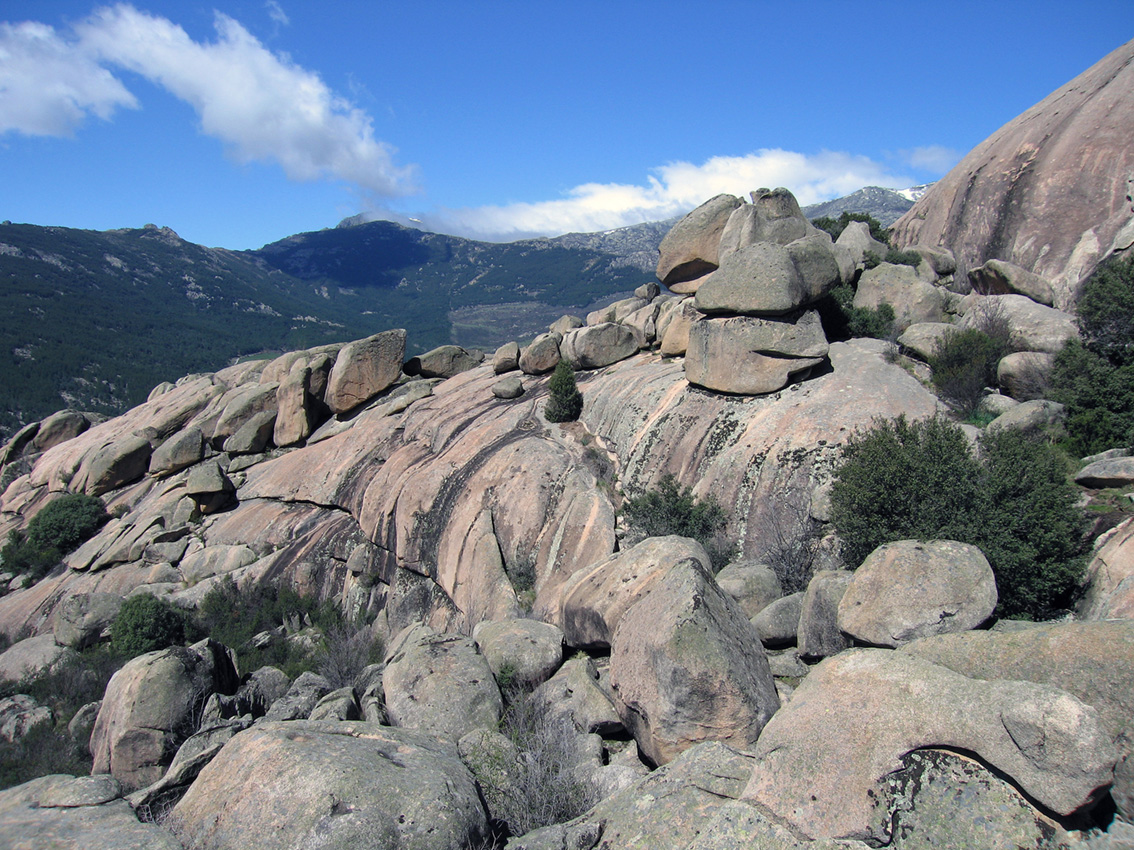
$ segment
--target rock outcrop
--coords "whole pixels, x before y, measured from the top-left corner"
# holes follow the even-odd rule
[[[1054,306],[1067,311],[1075,302],[1081,283],[1103,257],[1134,245],[1134,151],[1129,143],[1129,128],[1134,120],[1134,41],[1130,41],[991,135],[923,195],[892,228],[897,245],[947,246],[953,250],[962,273],[993,260],[1004,260],[1051,281]]]

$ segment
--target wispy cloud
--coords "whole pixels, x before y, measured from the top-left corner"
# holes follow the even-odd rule
[[[415,215],[421,227],[487,240],[506,240],[539,235],[551,236],[574,231],[599,231],[683,214],[718,193],[743,195],[760,187],[788,187],[804,205],[834,198],[871,184],[902,189],[916,182],[915,178],[892,171],[868,158],[841,152],[825,151],[811,155],[779,149],[762,149],[744,156],[711,158],[703,163],[673,162],[655,169],[642,184],[586,184],[573,188],[562,198],[540,202],[458,209],[443,209]],[[388,213],[375,213],[372,217],[387,217]]]
[[[135,108],[138,102],[121,82],[89,55],[75,49],[49,26],[33,22],[14,24],[0,23],[0,134],[11,131],[40,136],[69,136],[90,114],[108,120],[118,107]]]
[[[270,19],[276,24],[280,26],[288,26],[290,23],[290,19],[280,5],[276,0],[268,0],[264,5],[268,12]]]
[[[4,25],[0,33],[0,130],[43,135],[71,134],[89,112],[108,120],[117,107],[137,106],[136,100],[109,68],[122,68],[138,73],[190,104],[198,114],[201,131],[224,142],[237,162],[276,161],[291,180],[341,179],[371,194],[388,197],[404,194],[413,189],[414,169],[395,164],[393,147],[375,138],[370,116],[333,92],[316,73],[298,66],[287,57],[269,51],[236,20],[217,12],[215,43],[194,42],[181,27],[164,18],[144,13],[127,4],[99,9],[64,36],[43,24]],[[276,3],[267,4],[272,18],[287,17]]]
[[[941,174],[948,172],[962,157],[962,153],[953,149],[938,145],[930,145],[901,151],[900,154],[903,160],[911,167]]]

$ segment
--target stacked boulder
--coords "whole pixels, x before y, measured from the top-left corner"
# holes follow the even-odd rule
[[[660,280],[674,292],[694,295],[695,314],[688,326],[685,367],[688,382],[711,390],[744,395],[773,393],[825,361],[828,345],[815,304],[840,282],[850,282],[855,270],[850,252],[806,220],[794,196],[786,189],[754,191],[751,205],[731,195],[718,195],[682,219],[663,239],[657,273]]]

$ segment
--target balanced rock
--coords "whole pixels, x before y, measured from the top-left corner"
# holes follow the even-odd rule
[[[740,198],[722,193],[707,201],[681,219],[664,237],[659,247],[660,255],[657,268],[657,278],[674,292],[681,292],[680,284],[692,281],[715,269],[718,264],[718,250],[721,234],[732,212],[743,203]]]
[[[857,569],[838,605],[837,624],[842,631],[859,641],[877,646],[895,647],[916,638],[970,630],[985,622],[992,614],[998,599],[994,575],[986,558],[976,546],[949,540],[931,541],[910,540],[885,544],[871,553]]]
[[[1042,805],[1064,816],[1091,805],[1110,783],[1116,753],[1097,711],[1064,690],[1025,681],[977,681],[899,651],[866,649],[845,652],[814,667],[782,709],[769,721],[754,749],[757,763],[744,795],[808,838],[846,838],[886,845],[891,839],[888,777],[902,769],[904,756],[925,747],[943,747],[971,752],[1008,776]]]
[[[772,242],[759,242],[737,250],[726,258],[718,269],[696,290],[695,301],[698,310],[707,314],[779,315],[797,310],[821,298],[841,277],[829,237],[817,233],[782,246]]]
[[[1134,480],[1134,457],[1123,457],[1099,460],[1091,463],[1086,466],[1075,475],[1075,482],[1081,486],[1093,489],[1116,488],[1128,487]]]
[[[1025,296],[1042,305],[1053,306],[1054,294],[1050,281],[1019,266],[999,259],[990,259],[980,266],[969,271],[969,275],[977,291],[986,295],[1018,294]]]
[[[288,723],[264,722],[236,735],[205,768],[173,811],[187,845],[229,850],[253,847],[276,850],[315,846],[329,850],[357,850],[361,847],[393,847],[415,850],[469,846],[484,839],[487,826],[473,777],[460,759],[455,746],[424,733],[361,722],[297,721]]]
[[[743,750],[751,746],[779,705],[774,682],[756,632],[734,601],[719,589],[698,558],[686,558],[659,577],[647,596],[629,608],[620,620],[611,641],[611,682],[621,719],[634,736],[643,755],[659,766],[695,744],[715,740]]]
[[[329,375],[324,400],[332,413],[339,414],[350,411],[369,400],[394,384],[401,373],[407,333],[402,328],[379,333],[361,340],[348,343],[341,348]]]
[[[768,394],[783,388],[793,377],[822,363],[828,352],[828,345],[817,310],[809,310],[796,315],[778,318],[760,318],[745,316],[722,318],[703,318],[691,326],[685,364],[686,379],[692,384],[716,391],[744,395]]]

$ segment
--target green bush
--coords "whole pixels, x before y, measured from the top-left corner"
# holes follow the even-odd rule
[[[111,626],[111,644],[114,651],[127,659],[152,651],[183,645],[196,637],[198,633],[185,612],[166,601],[147,593],[142,593],[125,599]]]
[[[825,332],[829,339],[838,340],[867,337],[881,339],[889,339],[893,336],[895,316],[892,306],[884,302],[877,308],[854,307],[853,302],[855,290],[850,284],[839,284],[831,289],[829,296],[819,306]]]
[[[843,211],[837,219],[826,216],[817,217],[810,222],[815,226],[830,234],[833,240],[837,240],[850,222],[855,221],[866,222],[869,227],[871,237],[885,245],[889,245],[889,233],[881,223],[868,214]]]
[[[560,360],[549,382],[549,398],[545,408],[545,418],[550,422],[559,423],[577,420],[582,411],[583,399],[577,387],[572,366],[565,360]]]
[[[1010,352],[1006,340],[995,338],[976,328],[947,330],[939,341],[928,361],[932,371],[932,382],[939,396],[963,417],[972,416],[981,405],[986,387],[995,387],[997,383],[997,367],[1001,358]]]
[[[732,547],[722,543],[720,535],[726,525],[726,515],[720,504],[711,496],[699,500],[689,487],[681,487],[672,474],[665,474],[658,483],[656,489],[646,491],[624,503],[623,509],[628,522],[647,537],[675,535],[691,538],[701,543],[710,557],[714,570],[718,570],[727,564],[733,554]]]
[[[1066,406],[1067,450],[1081,457],[1117,447],[1134,446],[1134,258],[1105,262],[1087,281],[1077,308],[1082,340],[1070,340],[1057,356],[1051,378],[1052,398]]]
[[[979,546],[988,559],[998,582],[998,616],[1048,619],[1069,604],[1083,570],[1082,547],[1083,516],[1076,506],[1077,490],[1069,483],[1055,449],[1014,430],[999,430],[982,438],[980,455],[974,455],[961,428],[940,417],[910,423],[903,417],[881,422],[854,437],[843,450],[832,488],[832,521],[842,541],[844,561],[854,569],[880,544],[905,539],[951,539]]]
[[[916,251],[891,248],[886,254],[884,258],[884,262],[896,265],[908,265],[916,268],[922,261],[921,255]]]
[[[51,501],[32,518],[24,531],[12,530],[0,555],[5,569],[18,574],[29,574],[37,580],[45,575],[68,553],[91,537],[108,519],[104,504],[100,499],[82,494],[66,494]]]
[[[27,527],[27,541],[40,549],[54,548],[66,554],[91,537],[109,518],[101,499],[77,493],[60,496],[49,503],[30,520]]]

